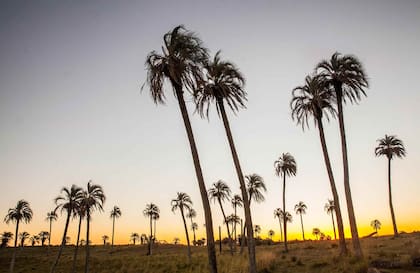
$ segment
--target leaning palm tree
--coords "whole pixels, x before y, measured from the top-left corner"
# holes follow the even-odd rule
[[[334,213],[336,209],[335,203],[334,200],[328,199],[328,201],[324,206],[324,210],[328,213],[326,214],[330,214],[331,216],[333,226],[334,236],[335,241],[336,239],[336,231],[334,219]]]
[[[30,234],[28,232],[24,231],[20,233],[19,232],[20,246],[23,247],[24,247],[25,242],[28,238],[29,240]]]
[[[388,160],[388,185],[389,203],[391,214],[392,222],[393,224],[394,236],[398,236],[398,231],[394,211],[392,200],[391,181],[391,160],[396,157],[400,158],[405,157],[406,153],[404,146],[402,141],[395,136],[391,136],[385,135],[384,138],[378,140],[379,144],[375,149],[375,156],[386,156]]]
[[[64,247],[66,243],[67,232],[71,216],[77,213],[77,209],[81,200],[83,196],[83,190],[79,187],[73,184],[70,188],[63,187],[61,191],[61,195],[55,198],[56,209],[55,210],[60,209],[61,213],[66,212],[67,215],[62,239],[59,251],[50,271],[51,273],[55,272],[56,267],[60,258]]]
[[[111,212],[110,213],[110,218],[111,218],[113,222],[112,229],[112,236],[111,245],[113,248],[114,244],[114,239],[115,223],[115,219],[120,217],[122,214],[120,208],[118,206],[114,206]]]
[[[185,193],[181,192],[178,192],[176,198],[171,200],[172,212],[174,212],[178,209],[180,211],[184,226],[186,237],[187,243],[188,257],[190,264],[191,262],[191,251],[188,230],[185,218],[185,210],[191,211],[192,207],[192,201],[189,195]]]
[[[289,153],[283,153],[279,158],[279,159],[274,162],[275,171],[277,176],[282,177],[283,177],[283,211],[286,212],[286,202],[285,198],[286,182],[286,176],[295,176],[297,171],[296,161],[295,160],[293,156]],[[284,240],[285,252],[288,252],[287,237],[287,226],[286,222],[287,220],[285,217],[283,220],[284,236]]]
[[[77,204],[76,210],[73,214],[73,218],[77,218],[79,219],[78,224],[78,228],[76,241],[75,248],[73,256],[72,271],[70,272],[75,273],[76,271],[76,264],[79,247],[80,234],[81,230],[82,222],[83,220],[86,216],[86,207],[84,203],[83,203],[81,199]],[[81,242],[80,245],[82,245]]]
[[[188,31],[182,26],[177,26],[171,31],[165,34],[163,38],[165,44],[162,48],[163,54],[159,54],[153,50],[147,57],[146,68],[148,73],[146,82],[149,86],[152,97],[156,104],[164,104],[166,99],[163,89],[165,79],[169,80],[171,84],[180,109],[187,134],[193,159],[197,180],[199,186],[205,217],[207,241],[207,246],[209,262],[209,268],[211,273],[217,273],[217,267],[212,218],[211,211],[200,163],[197,149],[184,97],[184,91],[191,91],[196,89],[196,83],[201,82],[203,78],[202,67],[207,61],[208,57],[207,49],[204,48],[200,39],[193,33]]]
[[[218,180],[217,182],[213,183],[212,187],[208,190],[209,196],[211,201],[212,200],[217,201],[221,209],[224,221],[226,225],[228,235],[230,250],[231,254],[233,254],[233,248],[231,235],[229,225],[227,221],[226,215],[222,203],[225,201],[229,201],[230,199],[231,191],[228,185],[222,180]]]
[[[86,211],[86,243],[85,247],[86,251],[85,260],[85,273],[89,273],[89,261],[90,251],[89,247],[90,243],[89,237],[90,233],[90,226],[91,214],[96,210],[103,211],[103,205],[105,201],[105,195],[101,186],[100,185],[92,184],[92,180],[87,183],[87,188],[85,192],[81,201],[82,205]]]
[[[332,56],[330,60],[323,60],[317,65],[316,69],[334,91],[337,105],[340,133],[344,175],[344,185],[350,226],[352,237],[352,242],[356,257],[362,257],[363,255],[360,243],[351,194],[348,163],[347,146],[344,121],[343,106],[343,102],[350,101],[351,103],[360,101],[362,96],[366,96],[365,90],[368,86],[368,81],[362,64],[357,57],[350,55],[342,55],[336,51]]]
[[[45,220],[49,222],[49,231],[48,246],[51,246],[52,227],[52,223],[53,221],[57,221],[57,217],[58,217],[55,211],[55,210],[52,211],[47,213],[47,216]]]
[[[17,243],[19,231],[19,225],[21,222],[28,223],[32,220],[33,213],[30,207],[28,202],[24,200],[19,200],[17,203],[16,207],[12,208],[9,209],[7,214],[4,219],[4,222],[7,224],[11,222],[15,222],[16,224],[15,237],[14,245],[14,249],[10,266],[10,272],[12,273],[14,269],[15,260],[16,256]]]
[[[313,118],[315,127],[318,127],[319,134],[324,160],[328,175],[334,202],[337,204],[336,209],[336,213],[339,238],[339,246],[340,255],[347,255],[347,249],[344,234],[344,228],[338,194],[335,182],[323,128],[323,118],[329,121],[330,117],[336,117],[336,111],[334,107],[334,101],[335,99],[324,77],[317,75],[313,76],[307,76],[305,79],[305,84],[294,89],[292,93],[292,100],[290,105],[292,110],[292,119],[302,126],[303,131],[307,127],[309,127],[309,122],[311,117]]]
[[[305,203],[301,201],[299,203],[295,205],[294,209],[296,214],[300,215],[301,225],[303,241],[305,241],[305,236],[303,222],[302,214],[306,214],[307,207]]]
[[[245,79],[236,66],[229,62],[220,60],[220,51],[215,54],[214,60],[208,62],[205,67],[207,80],[200,85],[195,95],[197,108],[202,117],[208,116],[211,104],[215,103],[216,109],[222,119],[234,163],[240,186],[244,207],[245,221],[251,227],[253,226],[245,182],[238,155],[236,149],[225,107],[225,103],[235,114],[241,108],[245,108],[246,94],[244,90]],[[248,247],[249,273],[256,273],[255,244],[252,228],[248,228],[247,233]]]
[[[190,219],[191,223],[191,225],[193,233],[193,245],[195,245],[196,241],[196,237],[195,230],[197,230],[198,226],[195,228],[193,228],[194,223],[193,222],[193,217],[194,219],[197,215],[196,211],[192,208],[190,208],[187,213],[186,216],[186,217]]]
[[[155,215],[160,213],[160,211],[156,204],[150,203],[151,204],[147,204],[146,207],[143,212],[144,216],[149,218],[150,224],[150,233],[148,245],[148,250],[147,255],[152,255],[153,236],[153,219],[155,216]]]
[[[276,208],[274,211],[274,218],[276,218],[277,217],[279,221],[280,231],[280,241],[283,241],[283,230],[282,225],[283,227],[282,223],[283,219],[283,210],[280,208]]]
[[[370,224],[371,226],[375,231],[378,237],[378,231],[381,227],[381,222],[378,220],[376,219],[372,221],[371,222]]]
[[[234,214],[236,218],[237,216],[237,209],[238,207],[242,207],[243,205],[242,199],[240,195],[236,194],[232,196],[231,202],[234,209]],[[235,222],[233,230],[234,232],[234,239],[236,243],[237,241],[237,235],[236,228],[237,224]]]

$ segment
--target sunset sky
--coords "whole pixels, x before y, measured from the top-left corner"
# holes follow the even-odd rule
[[[287,180],[286,206],[295,218],[290,226],[290,239],[301,238],[299,217],[292,211],[296,202],[303,201],[309,206],[304,221],[307,237],[312,238],[311,231],[315,227],[332,236],[331,217],[324,212],[324,204],[332,197],[317,132],[313,126],[304,131],[291,120],[289,104],[293,87],[303,84],[306,75],[312,72],[317,63],[338,51],[345,54],[355,54],[364,64],[370,83],[367,95],[358,105],[345,105],[345,118],[348,141],[351,187],[360,236],[371,233],[370,220],[379,219],[383,224],[380,234],[392,234],[392,228],[388,202],[386,158],[375,158],[374,151],[377,139],[387,134],[396,135],[402,139],[407,150],[407,158],[393,160],[393,199],[399,230],[409,232],[420,229],[420,185],[418,169],[420,165],[419,89],[420,37],[420,1],[315,1],[259,1],[192,1],[0,1],[0,219],[21,199],[29,201],[34,212],[33,222],[21,225],[20,230],[34,234],[47,229],[46,214],[54,208],[53,200],[64,186],[75,184],[85,187],[88,179],[103,186],[107,198],[104,213],[94,212],[91,226],[92,242],[100,244],[103,234],[111,235],[110,209],[118,204],[123,214],[116,224],[116,243],[127,244],[131,232],[148,233],[148,220],[141,214],[147,203],[153,202],[160,207],[161,215],[157,227],[157,239],[171,241],[177,236],[185,243],[181,216],[171,212],[170,202],[179,190],[190,194],[198,214],[198,238],[205,237],[203,210],[187,138],[178,107],[169,84],[166,89],[168,100],[167,106],[155,106],[147,90],[139,91],[146,79],[145,58],[150,51],[161,49],[163,34],[180,24],[197,33],[213,56],[221,48],[223,57],[234,62],[245,76],[248,98],[247,109],[229,117],[244,173],[257,173],[264,177],[268,189],[265,202],[252,205],[253,223],[261,225],[263,238],[271,228],[276,232],[275,240],[279,238],[278,220],[273,218],[273,210],[281,205],[281,181],[275,175],[273,163],[284,152],[290,152],[295,157],[298,167],[297,176]],[[208,122],[195,114],[191,99],[187,100],[207,187],[219,179],[226,180],[234,193],[239,193],[239,186],[222,123],[213,110]],[[343,185],[340,142],[337,120],[325,125],[327,141],[339,192],[347,236],[350,236]],[[64,225],[64,214],[53,225],[53,244],[59,243]],[[220,207],[212,203],[214,227],[223,225]],[[14,231],[14,225],[0,221],[0,231]],[[72,221],[69,233],[73,244],[78,221]],[[226,204],[227,214],[234,212],[230,205]]]

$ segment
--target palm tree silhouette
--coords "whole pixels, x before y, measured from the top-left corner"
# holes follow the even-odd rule
[[[283,210],[279,208],[276,208],[274,211],[274,218],[276,218],[277,217],[279,221],[280,231],[280,241],[283,241],[283,230],[282,226],[283,216]]]
[[[381,227],[381,222],[378,220],[376,219],[372,221],[371,222],[370,224],[371,226],[375,231],[378,237],[378,231]]]
[[[106,243],[109,239],[109,236],[105,235],[102,236],[103,244],[106,245]]]
[[[37,239],[41,241],[41,246],[44,246],[46,240],[50,238],[50,233],[46,231],[43,231],[39,232],[39,233],[37,237],[39,238]]]
[[[130,238],[131,241],[133,241],[133,245],[137,244],[136,243],[137,240],[138,242],[139,238],[140,238],[138,233],[131,233]]]
[[[187,194],[182,192],[178,192],[176,198],[171,200],[172,212],[174,212],[179,209],[183,221],[186,237],[187,243],[188,257],[190,264],[191,262],[191,251],[188,230],[185,218],[185,214],[184,210],[186,210],[190,211],[192,207],[192,202],[190,196]]]
[[[274,162],[275,171],[277,176],[282,177],[283,177],[283,210],[286,214],[286,202],[285,198],[286,182],[286,176],[295,176],[297,171],[296,161],[295,160],[293,156],[289,153],[283,153],[279,158],[279,159]],[[286,222],[287,220],[285,216],[283,219],[284,236],[284,240],[285,252],[288,252],[287,237],[287,226]]]
[[[362,257],[363,255],[360,243],[355,215],[353,205],[350,186],[347,147],[344,121],[343,106],[343,102],[350,101],[351,103],[360,101],[362,96],[366,96],[365,90],[368,86],[368,80],[361,63],[355,56],[349,55],[342,55],[336,51],[332,56],[330,60],[324,60],[319,63],[316,68],[334,91],[337,105],[339,122],[344,174],[344,184],[347,206],[352,237],[352,242],[356,257]],[[337,201],[335,205],[339,205]]]
[[[40,238],[38,235],[34,235],[29,238],[31,245],[31,246],[35,246],[38,242],[39,244]],[[45,237],[44,244],[46,239]]]
[[[147,242],[148,238],[147,240],[147,235],[143,233],[139,238],[140,238],[140,242],[143,246],[143,243]]]
[[[302,214],[306,214],[307,207],[305,203],[303,201],[299,201],[299,203],[295,205],[294,209],[296,214],[300,215],[301,225],[303,241],[305,241],[305,236],[303,222]]]
[[[328,83],[323,76],[316,75],[314,76],[307,76],[305,79],[305,85],[296,87],[293,91],[291,104],[292,113],[292,119],[297,121],[297,123],[302,125],[303,131],[305,127],[309,127],[309,119],[313,117],[315,126],[318,127],[319,134],[324,160],[328,175],[334,202],[337,204],[336,209],[337,224],[339,235],[340,255],[347,255],[347,250],[344,233],[344,228],[338,194],[332,169],[325,138],[323,126],[323,120],[324,116],[328,122],[330,117],[336,117],[336,111],[333,105],[335,98],[329,88]]]
[[[261,226],[259,225],[255,225],[254,227],[254,231],[256,235],[256,239],[257,237],[258,239],[261,232]]]
[[[230,251],[233,256],[233,251],[232,240],[229,227],[224,209],[223,208],[222,202],[231,200],[230,199],[231,191],[227,184],[222,180],[219,180],[215,183],[213,183],[212,187],[208,190],[209,194],[209,198],[215,202],[217,201],[221,209],[224,221],[226,225],[228,235],[230,250]]]
[[[193,232],[193,245],[195,245],[196,241],[196,237],[195,230],[199,229],[198,228],[198,226],[194,228],[193,217],[194,219],[197,215],[196,211],[192,208],[190,208],[187,213],[186,216],[186,217],[190,219],[191,223],[191,227]]]
[[[328,202],[324,205],[324,209],[327,213],[331,215],[333,227],[334,234],[334,238],[336,241],[336,231],[334,219],[334,213],[336,209],[335,203],[334,200],[328,199]]]
[[[112,227],[112,240],[111,244],[113,248],[114,245],[114,239],[115,223],[115,219],[120,217],[123,214],[118,206],[114,206],[110,213],[110,218],[111,218],[113,222]]]
[[[28,232],[24,231],[20,233],[19,232],[20,246],[23,247],[24,247],[25,242],[28,238],[29,240],[30,234]]]
[[[319,228],[313,228],[312,233],[316,238],[317,241],[319,236],[320,236],[321,232]]]
[[[153,234],[153,227],[152,229],[153,223],[153,219],[155,216],[155,215],[160,213],[160,211],[158,207],[155,204],[151,203],[149,204],[147,204],[145,209],[143,212],[144,216],[149,218],[150,222],[150,233],[148,245],[148,251],[147,255],[152,255]]]
[[[244,90],[245,79],[236,66],[229,62],[220,60],[220,51],[218,51],[214,57],[213,61],[208,61],[205,66],[207,79],[201,84],[195,94],[197,109],[202,117],[208,116],[211,103],[215,103],[216,109],[219,115],[221,115],[226,134],[240,185],[242,197],[244,204],[245,221],[251,227],[253,226],[251,214],[244,177],[241,167],[238,154],[237,153],[225,107],[225,102],[230,109],[235,113],[241,108],[245,108],[246,94]],[[249,269],[249,273],[256,273],[255,244],[253,236],[253,228],[247,228]]]
[[[76,264],[79,246],[79,242],[81,229],[83,219],[86,217],[86,208],[83,202],[81,198],[77,204],[76,203],[76,208],[74,212],[73,213],[73,218],[79,218],[78,227],[77,236],[74,253],[73,255],[72,272],[73,273],[77,272],[76,271]],[[82,245],[81,242],[80,245]]]
[[[165,34],[163,38],[165,44],[162,48],[163,54],[159,54],[153,50],[147,57],[146,66],[148,73],[146,82],[149,86],[152,97],[156,104],[164,104],[166,99],[163,89],[163,84],[165,79],[169,80],[173,88],[175,96],[178,102],[189,141],[204,211],[205,217],[209,266],[211,273],[217,273],[216,253],[215,249],[211,211],[200,163],[197,149],[189,117],[184,98],[184,88],[190,91],[196,89],[196,83],[201,82],[203,78],[202,67],[207,61],[208,57],[207,49],[204,48],[200,39],[193,33],[188,31],[182,26],[177,26],[171,31]]]
[[[33,213],[30,207],[28,202],[24,200],[19,200],[17,203],[16,207],[12,208],[9,209],[7,214],[4,219],[4,223],[8,224],[11,222],[15,222],[16,224],[15,237],[14,245],[14,249],[10,266],[10,273],[12,273],[14,269],[15,259],[16,257],[17,243],[19,231],[19,225],[21,222],[28,223],[32,220]]]
[[[230,215],[226,217],[228,218],[226,219],[227,223],[231,225],[232,229],[231,232],[232,234],[234,230],[234,226],[240,223],[240,219],[237,215],[233,214]]]
[[[55,210],[52,211],[47,213],[47,216],[45,220],[49,222],[49,233],[48,242],[48,246],[51,246],[52,229],[52,222],[57,220],[57,216],[58,217],[55,211]]]
[[[70,218],[73,215],[77,213],[77,209],[81,200],[83,196],[83,191],[79,186],[73,185],[69,188],[63,187],[61,190],[61,195],[55,198],[56,209],[53,211],[57,211],[57,209],[61,209],[61,213],[66,212],[67,215],[62,239],[59,251],[50,271],[51,273],[55,272],[56,267],[60,258],[64,247],[66,243],[66,239]]]
[[[391,160],[396,157],[400,158],[405,157],[406,153],[404,146],[402,141],[395,136],[391,136],[385,135],[384,138],[378,140],[379,144],[375,149],[375,156],[386,156],[388,160],[388,182],[389,204],[390,208],[394,234],[395,237],[398,236],[398,231],[394,211],[392,199],[391,182]]]
[[[268,236],[271,241],[272,241],[272,237],[276,234],[275,233],[273,230],[269,230],[268,232]]]
[[[8,232],[6,231],[1,234],[1,246],[0,246],[1,248],[6,247],[7,247],[7,246],[9,242],[13,237],[13,233],[12,232]]]
[[[231,202],[234,209],[234,214],[236,218],[237,216],[237,207],[241,207],[243,206],[243,202],[241,196],[237,194],[235,194],[232,198]],[[236,228],[237,224],[235,222],[234,227],[234,239],[236,243],[237,241],[237,235]]]
[[[89,237],[90,233],[90,226],[91,214],[96,210],[103,211],[103,205],[105,201],[105,196],[103,190],[101,186],[96,184],[92,184],[91,179],[87,184],[87,188],[83,195],[81,202],[82,205],[86,211],[86,243],[85,247],[86,251],[85,260],[85,273],[89,273],[89,261],[90,251],[89,247],[90,243]]]

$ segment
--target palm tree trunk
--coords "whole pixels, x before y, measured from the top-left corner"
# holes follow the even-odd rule
[[[340,255],[347,255],[348,252],[345,240],[344,227],[342,218],[340,205],[339,198],[336,186],[332,169],[328,151],[325,138],[323,126],[322,119],[321,117],[317,117],[317,121],[318,125],[320,140],[322,148],[324,160],[328,175],[334,203],[334,210],[336,214],[337,224],[339,237]]]
[[[14,269],[15,260],[16,256],[17,246],[18,234],[19,224],[19,220],[16,221],[15,239],[14,244],[14,248],[11,262],[9,272],[12,273],[13,273]]]
[[[226,225],[228,236],[228,238],[230,250],[231,255],[233,255],[233,249],[232,240],[230,232],[229,224],[226,217],[222,204],[221,200],[222,199],[218,198],[218,202],[221,208],[222,213],[224,220],[224,221]]]
[[[114,235],[115,221],[115,216],[113,216],[113,220],[112,231],[112,249],[114,245]]]
[[[283,241],[283,230],[282,226],[281,219],[282,218],[278,217],[279,219],[280,233],[280,237],[281,235],[280,240],[281,241]]]
[[[336,241],[336,231],[334,219],[334,211],[332,211],[331,213],[333,228],[334,234],[334,238]]]
[[[157,220],[155,218],[154,221],[154,230],[153,239],[155,243],[156,237],[156,224]]]
[[[389,197],[389,203],[391,214],[393,226],[394,233],[394,237],[398,237],[398,231],[396,222],[395,217],[393,205],[392,199],[391,182],[391,158],[388,158],[388,179]]]
[[[187,252],[189,263],[191,263],[191,253],[190,242],[189,237],[188,230],[184,214],[183,207],[180,208],[180,209],[183,222],[186,235],[187,245]]]
[[[183,94],[182,87],[174,81],[170,81],[176,90],[177,99],[180,109],[187,134],[189,142],[194,164],[196,174],[203,206],[205,216],[206,234],[208,256],[209,266],[210,273],[217,273],[217,265],[215,245],[214,241],[213,226],[211,211],[206,188],[202,172],[197,149],[194,138],[190,121],[184,99]]]
[[[52,230],[52,221],[50,218],[49,229],[49,246],[48,244],[49,248],[51,246],[51,242]]]
[[[87,208],[86,213],[87,224],[86,235],[86,250],[85,267],[85,273],[88,273],[89,271],[89,258],[90,254],[89,243],[90,223],[90,213],[89,208]]]
[[[240,164],[238,155],[235,146],[228,119],[225,111],[224,104],[223,100],[218,100],[217,102],[219,106],[223,122],[231,151],[235,167],[240,184],[241,192],[244,205],[245,221],[248,226],[252,227],[252,220],[251,213],[249,205],[247,189],[246,188],[243,173]],[[249,273],[256,273],[257,271],[256,265],[255,242],[253,235],[253,229],[248,227],[247,232],[248,253],[249,265]]]
[[[302,231],[303,241],[305,241],[305,236],[303,222],[302,213],[300,213],[301,227]]]
[[[343,113],[342,100],[342,88],[341,84],[336,84],[334,87],[336,92],[338,111],[340,133],[342,148],[343,165],[344,173],[344,184],[347,206],[348,214],[352,237],[352,242],[355,253],[355,256],[360,258],[364,256],[363,255],[360,243],[359,238],[356,220],[354,211],[352,199],[349,178],[349,170],[348,163],[347,148],[345,130]]]
[[[287,173],[283,172],[283,214],[284,212],[283,219],[284,237],[284,242],[285,252],[288,252],[287,237],[287,225],[286,208],[285,196],[286,186],[286,174]]]
[[[246,219],[243,227],[243,229],[242,234],[246,234],[247,230],[247,222]],[[245,240],[242,240],[241,245],[240,254],[244,253],[243,252],[243,251],[245,244]],[[249,195],[249,202],[248,206],[251,208],[252,195],[252,191]],[[251,227],[252,229],[252,226]]]
[[[191,225],[193,233],[193,240],[194,238],[193,244],[195,247],[196,243],[196,237],[195,228],[193,226],[193,221],[191,216],[190,221],[191,219]]]
[[[73,258],[72,271],[70,272],[75,273],[76,271],[76,265],[78,250],[80,235],[82,220],[82,218],[79,214],[79,219],[78,230],[76,242],[75,250]]]
[[[66,237],[69,224],[71,213],[71,211],[67,211],[67,216],[66,220],[65,227],[61,244],[60,248],[55,261],[54,262],[51,268],[50,273],[56,272],[55,271],[55,270],[61,255],[65,244],[66,242]]]
[[[237,237],[236,227],[237,225],[236,221],[237,217],[237,207],[235,204],[234,209],[235,220],[233,229],[234,231],[234,237],[235,245],[236,247]]]
[[[149,238],[148,251],[147,255],[152,255],[152,249],[153,235],[153,231],[152,226],[153,228],[152,219],[153,215],[150,215],[150,234]]]

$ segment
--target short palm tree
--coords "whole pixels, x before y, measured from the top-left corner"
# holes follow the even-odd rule
[[[101,237],[103,241],[104,246],[105,244],[106,246],[107,241],[109,240],[109,236],[105,235],[104,235]]]
[[[217,52],[212,61],[208,61],[205,66],[206,74],[206,80],[202,82],[195,94],[197,109],[202,117],[206,116],[208,117],[210,106],[214,103],[217,111],[222,119],[231,152],[240,186],[244,207],[245,221],[251,227],[253,226],[252,222],[251,211],[248,204],[248,197],[244,177],[235,145],[228,117],[225,108],[225,103],[235,114],[241,108],[245,108],[246,96],[247,95],[244,89],[245,79],[236,66],[230,62],[221,60],[220,51]],[[247,232],[248,247],[249,273],[256,273],[255,244],[253,236],[253,229],[249,228]]]
[[[231,200],[232,205],[234,209],[234,213],[236,217],[237,215],[237,208],[243,206],[243,202],[241,196],[237,194],[234,194]],[[234,237],[235,243],[237,240],[237,235],[236,228],[237,224],[235,222],[234,229]]]
[[[177,210],[179,210],[180,211],[184,226],[186,237],[187,243],[188,257],[190,263],[191,261],[191,250],[189,237],[188,230],[185,218],[185,210],[189,211],[192,207],[192,201],[189,195],[185,193],[181,192],[178,192],[176,198],[172,199],[171,204],[173,213]]]
[[[296,161],[295,160],[293,156],[289,153],[283,153],[279,158],[279,159],[274,162],[275,171],[277,176],[282,177],[283,177],[283,211],[286,212],[286,202],[285,198],[286,186],[286,176],[295,176],[297,171]],[[286,218],[283,219],[284,236],[284,240],[285,252],[288,252],[287,237],[287,229]]]
[[[46,231],[43,231],[39,232],[39,233],[37,237],[38,237],[38,238],[41,242],[41,246],[44,246],[46,240],[50,238],[50,233]]]
[[[352,55],[343,55],[335,51],[330,60],[322,60],[316,67],[316,69],[334,91],[337,105],[340,133],[343,163],[344,179],[344,185],[350,226],[352,237],[352,242],[356,257],[362,257],[363,255],[360,243],[355,215],[353,205],[350,186],[346,136],[345,131],[343,108],[343,102],[350,101],[351,103],[360,101],[362,96],[366,96],[365,90],[368,86],[368,80],[362,64],[358,59],[358,58]]]
[[[24,200],[19,200],[17,203],[16,207],[12,208],[9,209],[7,214],[4,219],[4,222],[7,224],[11,222],[15,222],[16,224],[15,237],[14,245],[14,249],[10,266],[10,272],[12,273],[14,269],[15,260],[16,256],[17,243],[19,231],[19,225],[21,222],[28,223],[32,220],[33,213],[28,202]]]
[[[316,240],[318,240],[321,233],[320,229],[318,228],[313,228],[312,233],[316,238]]]
[[[20,246],[23,247],[24,247],[25,242],[28,238],[29,240],[30,234],[28,232],[24,231],[20,233],[19,232]]]
[[[261,232],[261,226],[259,225],[255,225],[254,227],[254,231],[256,238],[259,238],[259,236]]]
[[[198,153],[187,109],[184,97],[184,91],[191,91],[196,89],[197,82],[201,82],[204,76],[202,69],[208,58],[208,51],[203,47],[202,42],[195,34],[187,30],[182,26],[177,26],[171,31],[165,34],[163,38],[164,42],[162,49],[163,53],[159,54],[153,50],[147,57],[146,68],[148,73],[146,82],[150,88],[150,92],[155,103],[158,104],[164,104],[166,99],[163,89],[165,79],[169,80],[171,84],[180,109],[190,145],[192,155],[204,211],[205,217],[209,267],[211,273],[217,273],[217,265],[211,211],[201,167]]]
[[[378,231],[381,227],[381,222],[378,220],[376,219],[370,222],[372,223],[370,223],[371,227],[375,230],[377,237],[378,235]]]
[[[282,223],[283,219],[283,210],[280,208],[276,208],[274,211],[274,218],[276,218],[277,217],[279,221],[280,231],[280,241],[283,241],[283,230],[282,225],[283,227]]]
[[[47,216],[45,220],[49,222],[49,232],[48,243],[49,247],[51,245],[52,229],[52,223],[53,221],[57,221],[58,216],[57,215],[55,211],[55,210],[52,211],[47,213]]]
[[[151,204],[147,204],[146,207],[143,212],[144,216],[149,218],[150,224],[150,233],[148,245],[148,251],[147,255],[152,255],[153,236],[153,219],[155,216],[155,215],[160,213],[160,211],[156,204],[150,203]]]
[[[122,214],[120,208],[118,206],[114,206],[110,213],[110,218],[111,218],[113,222],[112,227],[112,238],[111,242],[112,248],[114,245],[114,239],[115,223],[115,219],[121,217]]]
[[[300,215],[301,225],[303,241],[305,241],[305,236],[303,222],[302,214],[306,214],[307,207],[305,203],[301,201],[299,203],[295,205],[294,209],[296,214]]]
[[[275,234],[274,230],[269,230],[268,232],[268,236],[271,241],[272,239],[272,238]]]
[[[196,238],[195,229],[196,231],[198,227],[197,225],[197,228],[193,228],[193,217],[194,219],[197,215],[196,211],[192,208],[190,208],[187,213],[186,216],[186,217],[190,219],[191,223],[191,227],[193,232],[193,244],[194,246],[196,242]]]
[[[333,226],[334,236],[335,241],[336,239],[336,231],[334,219],[334,213],[336,209],[335,203],[334,200],[328,199],[328,201],[324,206],[324,210],[328,213],[326,214],[330,214],[331,216]]]
[[[3,232],[0,237],[1,239],[1,246],[0,246],[1,248],[6,247],[7,247],[7,246],[9,242],[13,237],[13,233],[11,232],[6,232],[8,231],[4,232]]]
[[[31,245],[31,246],[35,246],[38,242],[39,244],[40,239],[41,238],[37,235],[34,235],[29,238]],[[45,244],[45,241],[44,242]]]
[[[393,204],[392,200],[391,181],[391,160],[396,157],[400,158],[405,157],[406,151],[402,141],[395,136],[391,136],[385,135],[384,138],[378,140],[379,144],[375,149],[375,156],[386,156],[388,160],[388,185],[389,203],[391,214],[392,222],[393,224],[394,236],[398,236],[398,230],[394,212]]]
[[[133,243],[133,245],[136,245],[136,241],[138,241],[140,237],[138,233],[131,233],[130,238],[130,239]]]

